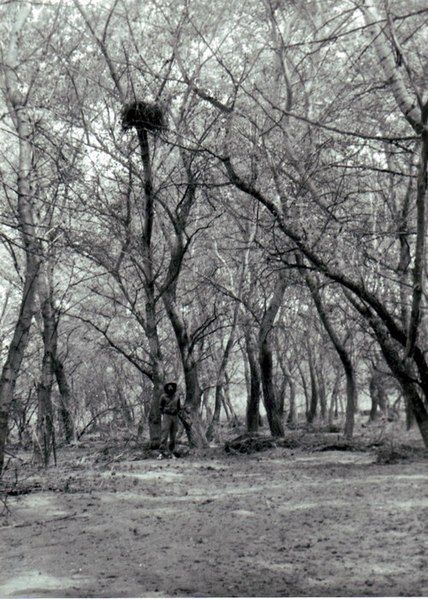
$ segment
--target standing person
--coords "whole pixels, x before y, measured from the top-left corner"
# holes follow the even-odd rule
[[[181,408],[180,398],[177,392],[177,384],[174,382],[169,382],[164,385],[164,392],[160,399],[160,409],[162,416],[162,420],[161,443],[160,447],[163,451],[167,448],[168,440],[169,439],[168,449],[173,454],[175,447],[177,430],[178,426],[178,413]]]

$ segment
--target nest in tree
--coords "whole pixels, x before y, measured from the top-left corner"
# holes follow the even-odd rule
[[[166,128],[166,122],[163,108],[158,104],[141,101],[136,101],[124,106],[122,113],[122,127],[125,132],[133,127],[134,127],[138,130],[144,130],[152,132],[157,132]]]

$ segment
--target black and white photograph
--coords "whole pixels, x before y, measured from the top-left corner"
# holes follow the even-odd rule
[[[428,0],[0,0],[0,598],[425,597],[428,591]]]

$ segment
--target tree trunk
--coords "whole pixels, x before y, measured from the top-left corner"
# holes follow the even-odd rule
[[[344,434],[347,439],[352,439],[354,430],[356,400],[357,394],[356,384],[353,367],[350,361],[346,361],[343,363],[346,379],[347,398],[346,407],[346,412]]]
[[[384,417],[387,412],[387,399],[383,384],[382,376],[379,370],[381,366],[381,361],[378,361],[373,370],[369,385],[369,391],[371,399],[371,408],[369,417],[369,421],[373,421],[377,419],[379,415],[379,411]]]
[[[411,405],[414,416],[420,430],[425,446],[428,447],[428,412],[427,408],[428,388],[422,388],[423,398],[419,395],[418,389],[414,381],[413,373],[408,371],[408,367],[402,362],[396,349],[390,341],[384,331],[378,330],[377,335],[383,354],[388,365],[392,372],[399,382],[403,391],[405,400]]]
[[[275,388],[273,380],[273,362],[271,344],[269,339],[275,318],[281,306],[286,286],[285,278],[280,274],[276,282],[275,287],[271,301],[261,321],[259,336],[259,361],[264,403],[267,415],[269,425],[272,436],[277,437],[284,436],[284,428],[282,415],[280,412],[278,398],[276,397]]]
[[[244,368],[245,381],[246,397],[248,398],[250,395],[251,388],[250,387],[250,372],[248,360],[247,351],[245,345],[244,346],[240,346],[241,348],[242,357]],[[244,344],[245,342],[245,334],[244,336]]]
[[[38,270],[39,264],[34,253],[32,257],[27,258],[27,262],[23,294],[18,319],[15,325],[14,333],[2,371],[0,379],[0,474],[3,469],[5,445],[7,440],[9,412],[12,401],[17,379],[19,374],[25,350],[29,340],[30,329],[34,312],[34,304],[37,282]]]
[[[119,399],[120,411],[122,415],[123,420],[128,427],[133,423],[133,416],[130,405],[128,403],[124,395],[121,390],[122,389],[117,389],[116,393]]]
[[[379,405],[378,394],[378,388],[376,380],[376,374],[377,373],[373,372],[369,384],[369,392],[371,400],[371,407],[369,417],[369,422],[373,422],[377,419],[379,415],[378,410]]]
[[[205,432],[200,413],[201,394],[198,377],[198,366],[192,355],[187,357],[184,366],[184,374],[186,385],[186,396],[185,405],[191,420],[187,420],[188,426],[190,423],[191,427],[186,429],[190,447],[207,447],[208,443]]]
[[[259,410],[261,391],[260,371],[256,355],[256,345],[251,328],[251,323],[246,323],[245,328],[245,339],[250,379],[250,392],[247,398],[246,419],[246,428],[249,433],[257,433],[259,426]]]
[[[215,398],[214,411],[210,422],[207,429],[206,436],[207,440],[211,441],[215,435],[218,429],[220,421],[221,408],[223,401],[223,385],[219,381],[219,377],[215,387]]]
[[[185,381],[186,393],[185,404],[186,410],[182,421],[187,435],[190,447],[204,447],[208,446],[208,441],[204,429],[200,413],[201,394],[198,376],[198,364],[193,355],[193,351],[186,325],[176,306],[175,293],[175,288],[172,284],[169,288],[164,290],[163,299],[167,314],[169,318],[176,337],[181,359]]]
[[[147,301],[146,308],[146,332],[150,348],[151,368],[153,375],[152,384],[153,382],[153,391],[149,414],[149,432],[151,447],[156,450],[160,445],[161,439],[161,425],[160,398],[163,391],[164,380],[162,364],[162,357],[158,335],[157,326],[157,316],[153,300]]]
[[[72,442],[75,438],[75,430],[73,418],[71,411],[71,390],[67,380],[63,364],[56,351],[53,361],[53,367],[60,395],[60,416],[63,428],[65,442],[68,444]]]
[[[338,395],[340,384],[340,375],[336,374],[335,380],[330,399],[328,422],[329,426],[333,425],[334,418],[337,418],[337,405]]]
[[[34,310],[34,306],[40,262],[39,244],[34,222],[33,201],[30,182],[33,152],[31,140],[32,126],[25,107],[28,98],[23,96],[19,90],[23,83],[19,78],[18,69],[18,52],[20,34],[31,9],[25,2],[19,5],[17,17],[13,25],[8,49],[3,59],[5,69],[6,91],[6,101],[11,113],[16,130],[19,149],[17,176],[17,208],[18,224],[25,254],[25,268],[23,290],[19,313],[0,379],[0,474],[3,469],[5,448],[8,432],[8,423],[10,408],[17,380],[28,341]]]
[[[210,388],[205,388],[201,395],[201,400],[202,406],[205,412],[205,426],[208,427],[210,422],[212,421],[212,415],[213,417],[212,411],[209,404],[209,400]]]
[[[47,468],[52,452],[55,452],[55,437],[53,411],[51,396],[51,391],[52,381],[47,381],[50,377],[47,371],[48,367],[43,364],[42,369],[41,380],[37,388],[37,399],[38,405],[36,435],[36,442],[34,446],[34,456],[36,463],[40,464]]]
[[[225,388],[221,388],[221,395],[220,393],[222,407],[223,406],[226,417],[227,422],[230,423],[232,419],[232,412],[229,405],[226,400],[226,395]]]
[[[57,332],[56,333],[57,322],[55,318],[55,310],[52,303],[52,274],[49,263],[49,259],[45,257],[45,261],[41,267],[38,281],[38,285],[43,328],[42,334],[43,340],[43,356],[40,381],[37,388],[38,415],[37,422],[37,442],[35,446],[35,457],[37,461],[47,467],[54,447],[55,437],[52,400],[51,395],[54,375],[53,358],[55,351]]]
[[[240,423],[232,403],[230,393],[230,379],[228,374],[226,371],[225,376],[225,384],[223,396],[223,400],[225,408],[229,411],[230,416],[229,421],[230,426],[239,426]]]
[[[268,344],[264,343],[260,345],[259,352],[259,360],[263,394],[264,403],[270,430],[273,437],[279,437],[284,436],[284,429],[282,421],[282,416],[279,410],[279,403],[276,397],[274,385],[272,380],[273,368],[272,353]]]
[[[285,395],[286,391],[287,383],[286,377],[282,376],[281,381],[277,383],[276,394],[277,394],[278,406],[278,410],[281,415],[281,418],[284,418],[285,412]],[[282,370],[281,368],[281,372],[282,374]]]
[[[300,360],[297,364],[297,368],[299,372],[302,383],[303,391],[304,391],[305,403],[305,412],[306,418],[309,411],[310,400],[308,386],[306,378],[302,368],[301,365]]]
[[[149,419],[148,417],[150,444],[153,450],[160,447],[161,439],[161,423],[160,402],[160,398],[163,392],[163,379],[160,374],[160,370],[158,369],[157,373],[153,372],[153,389],[149,412]]]
[[[158,320],[155,287],[155,276],[153,270],[153,257],[152,238],[154,215],[154,196],[150,152],[147,131],[139,126],[137,130],[144,172],[144,188],[145,204],[143,210],[143,231],[141,239],[142,243],[143,263],[145,278],[145,285],[146,301],[145,312],[146,334],[149,345],[153,387],[153,393],[149,415],[149,431],[152,448],[158,448],[161,441],[161,428],[160,397],[163,391],[163,376],[162,355],[158,332]]]
[[[290,372],[286,368],[286,374],[288,383],[290,390],[289,412],[287,419],[287,423],[293,426],[297,425],[297,417],[296,394],[296,390],[293,378]]]
[[[375,334],[382,351],[384,358],[392,373],[398,381],[403,391],[404,398],[411,406],[423,440],[426,447],[428,447],[428,385],[424,376],[418,387],[415,381],[415,377],[412,368],[413,363],[409,360],[403,360],[397,345],[391,338],[388,332],[384,326],[372,312],[369,307],[356,301],[346,293],[346,295],[356,309],[367,319]]]
[[[286,423],[294,426],[297,422],[296,403],[295,404],[296,394],[295,385],[291,374],[286,364],[285,359],[280,359],[279,362],[283,380],[280,390],[282,397],[282,410],[284,411],[285,390],[288,384],[290,392],[289,409],[287,418]],[[280,349],[278,346],[278,352]]]
[[[325,383],[324,378],[321,367],[316,367],[316,374],[318,390],[319,394],[320,416],[323,422],[325,422],[327,417],[327,404]]]
[[[409,430],[413,427],[415,422],[415,418],[413,410],[411,405],[407,398],[405,398],[405,402],[406,426],[407,430]]]
[[[318,403],[318,392],[316,379],[314,366],[312,354],[309,350],[308,356],[309,370],[310,374],[311,390],[309,409],[307,413],[307,423],[312,424],[315,419],[317,413]]]
[[[179,414],[179,417],[182,423],[188,439],[189,447],[207,447],[208,445],[203,424],[199,414],[195,412],[194,408],[188,404],[185,404],[182,408]]]

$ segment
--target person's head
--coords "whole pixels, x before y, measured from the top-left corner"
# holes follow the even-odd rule
[[[170,396],[174,395],[174,392],[175,394],[177,388],[177,384],[174,382],[169,382],[164,385],[164,390],[167,395]]]

